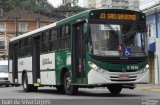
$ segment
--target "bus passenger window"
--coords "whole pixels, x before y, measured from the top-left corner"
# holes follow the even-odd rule
[[[47,32],[42,33],[41,44],[41,53],[45,53],[48,52],[48,47],[49,35],[49,31]]]
[[[32,55],[32,38],[30,37],[29,36],[26,40],[26,49],[25,47],[26,51],[26,56]]]
[[[70,26],[68,25],[66,25],[66,33],[65,44],[65,48],[67,48],[65,49],[70,48]]]
[[[19,52],[18,56],[21,57],[25,56],[25,39],[23,39],[19,41]]]
[[[18,57],[21,57],[22,56],[21,47],[21,39],[19,42],[19,52]],[[11,49],[12,51],[12,48]]]
[[[63,25],[60,29],[60,33],[59,42],[59,48],[62,49],[66,49],[70,48],[70,25],[65,25],[64,27]]]
[[[66,25],[66,36],[69,36],[70,32],[70,28],[69,25]]]
[[[59,45],[60,49],[65,49],[65,26],[62,26],[60,29],[60,34],[59,41]]]
[[[66,27],[64,26],[62,26],[61,29],[61,37],[65,36],[66,32],[64,31],[66,31]]]
[[[54,51],[58,49],[58,45],[57,41],[58,43],[57,38],[57,29],[53,29],[52,31],[51,29],[51,32],[49,40],[49,51]]]
[[[10,60],[13,59],[13,52],[12,49],[13,51],[13,46],[11,42],[9,45],[9,58]]]

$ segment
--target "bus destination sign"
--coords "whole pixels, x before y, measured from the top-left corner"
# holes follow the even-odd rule
[[[117,20],[125,20],[132,21],[136,21],[136,15],[134,14],[126,14],[112,13],[100,13],[99,18],[100,19],[104,19]]]

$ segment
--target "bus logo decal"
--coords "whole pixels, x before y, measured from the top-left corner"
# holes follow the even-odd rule
[[[124,68],[122,68],[122,72],[126,72],[126,69]]]
[[[42,62],[43,65],[50,64],[52,64],[52,61],[49,60],[49,58],[45,59],[43,59]]]
[[[24,65],[23,61],[20,61],[19,63],[20,67],[22,65]]]

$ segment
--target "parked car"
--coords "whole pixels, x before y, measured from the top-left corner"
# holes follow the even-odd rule
[[[8,61],[6,60],[0,60],[0,86],[5,85],[5,86],[9,86],[8,73]]]

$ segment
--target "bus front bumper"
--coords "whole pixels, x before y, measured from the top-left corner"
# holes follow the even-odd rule
[[[148,83],[149,81],[149,70],[145,68],[144,69],[136,71],[137,72],[110,72],[106,70],[100,69],[102,70],[97,70],[91,69],[88,74],[88,83],[89,85],[100,84],[133,84],[144,83]],[[141,73],[138,71],[143,71],[143,70],[146,71]]]

